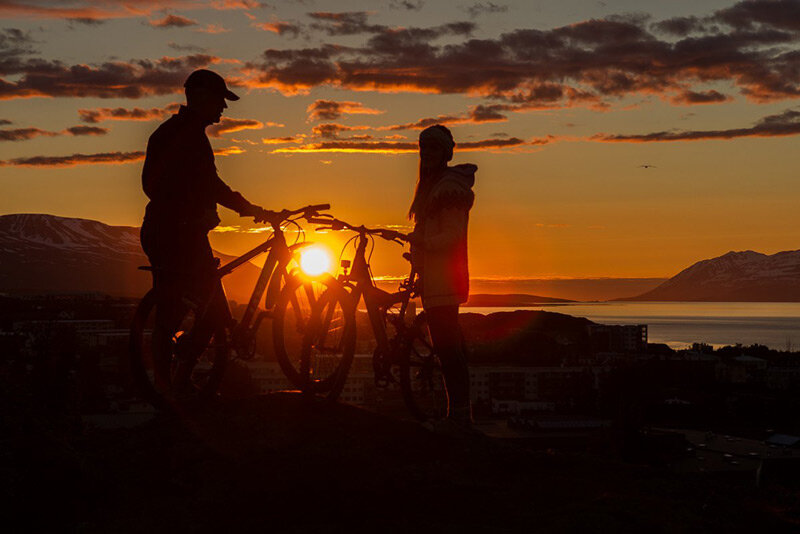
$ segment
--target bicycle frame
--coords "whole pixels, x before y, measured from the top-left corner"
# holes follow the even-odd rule
[[[400,304],[396,327],[398,331],[402,329],[409,302],[413,292],[413,285],[416,275],[413,266],[410,274],[408,286],[402,287],[399,292],[391,293],[381,290],[375,284],[366,257],[366,250],[368,243],[366,232],[360,231],[351,270],[349,275],[342,277],[342,282],[352,288],[351,294],[356,304],[363,298],[366,309],[379,350],[388,355],[390,346],[385,324],[385,310],[394,305]]]

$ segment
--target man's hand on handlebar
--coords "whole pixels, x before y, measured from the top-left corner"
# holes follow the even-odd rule
[[[265,209],[259,206],[254,206],[253,212],[248,214],[254,218],[255,222],[260,223],[280,224],[284,220],[285,220],[289,213],[287,210],[282,210],[281,212],[277,212]]]

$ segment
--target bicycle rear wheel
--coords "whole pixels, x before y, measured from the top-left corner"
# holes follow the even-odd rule
[[[186,343],[187,337],[195,322],[195,315],[193,310],[189,308],[183,313],[178,327],[164,347],[166,353],[161,356],[163,362],[158,366],[158,349],[154,349],[153,333],[157,306],[155,292],[151,289],[142,299],[134,315],[130,330],[129,345],[130,367],[134,386],[143,398],[157,408],[167,408],[170,404],[167,399],[175,394],[187,394],[206,399],[212,397],[219,387],[228,358],[227,334],[224,327],[217,327],[208,345],[198,354],[186,354],[179,357],[179,346]]]
[[[324,394],[330,399],[335,399],[341,391],[355,351],[355,308],[349,293],[332,277],[313,279],[298,274],[291,277],[282,291],[273,316],[273,336],[277,359],[285,375],[294,386],[309,394]]]
[[[406,341],[407,346],[400,358],[399,368],[400,376],[400,384],[404,400],[411,414],[420,421],[444,419],[447,415],[448,399],[441,362],[433,349],[424,315],[419,315],[411,327],[411,339]]]

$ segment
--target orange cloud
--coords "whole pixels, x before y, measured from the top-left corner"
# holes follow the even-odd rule
[[[275,149],[272,153],[319,153],[324,152],[392,154],[414,153],[418,151],[418,143],[412,142],[340,140],[316,143],[311,143],[296,147],[287,147]],[[548,144],[552,139],[535,139],[527,142],[518,138],[509,138],[507,139],[488,139],[479,141],[458,143],[456,147],[456,151],[473,151],[515,149],[527,146]]]
[[[303,141],[302,137],[296,136],[288,136],[284,137],[262,138],[261,140],[262,144],[278,144],[295,143],[299,143]]]
[[[236,146],[226,147],[217,149],[213,152],[215,156],[224,156],[243,154],[246,151],[240,147]]]
[[[219,123],[208,126],[206,130],[207,134],[212,137],[218,137],[223,134],[228,133],[235,132],[247,129],[260,129],[264,127],[264,124],[259,121],[251,119],[222,118]]]
[[[150,21],[149,25],[153,27],[159,28],[182,27],[193,26],[197,25],[197,21],[178,15],[168,14],[163,19]]]

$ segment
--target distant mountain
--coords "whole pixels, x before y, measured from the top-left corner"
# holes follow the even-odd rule
[[[0,292],[13,295],[51,293],[100,292],[115,296],[141,297],[151,286],[151,276],[148,272],[140,271],[138,267],[149,263],[140,246],[138,228],[126,226],[111,226],[97,221],[42,214],[14,214],[0,216]],[[251,264],[245,264],[225,278],[226,290],[230,298],[242,302],[250,296],[246,294],[248,285],[251,290],[259,270]],[[215,252],[225,262],[233,258]]]
[[[462,306],[467,307],[525,307],[553,303],[564,303],[575,302],[570,300],[525,294],[470,294],[468,301]]]
[[[719,257],[698,262],[678,274],[654,289],[633,298],[619,300],[660,301],[780,302],[800,302],[800,249],[768,255],[752,251],[731,252]]]

